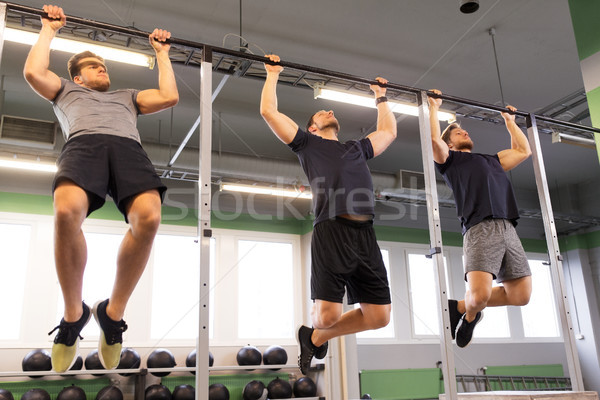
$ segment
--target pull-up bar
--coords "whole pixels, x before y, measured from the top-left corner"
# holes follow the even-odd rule
[[[177,38],[172,38],[167,41],[171,44],[204,51],[204,57],[216,54],[230,56],[235,58],[263,63],[268,61],[262,56]],[[291,69],[336,78],[350,82],[368,85],[379,83],[377,81],[350,74],[284,61],[280,61],[279,65]],[[67,20],[75,24],[141,38],[147,38],[150,32],[120,26],[69,15]],[[427,90],[428,95],[452,102],[497,112],[513,112],[504,107],[445,94],[437,95]],[[550,117],[534,115],[538,120],[583,131],[600,133],[600,129],[555,119]],[[43,17],[47,15],[42,9],[11,3],[5,3],[8,10]],[[424,90],[389,82],[385,87],[417,95]],[[518,109],[514,114],[522,117],[526,117],[533,114]]]

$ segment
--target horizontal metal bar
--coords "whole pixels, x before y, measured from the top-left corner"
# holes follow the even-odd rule
[[[150,34],[151,33],[140,30],[92,20],[70,15],[67,17],[67,21],[76,24],[96,28],[101,30],[114,32],[147,39]],[[5,3],[8,11],[14,11],[26,14],[34,15],[42,17],[47,15],[42,9],[30,7],[12,3]],[[201,49],[205,46],[203,44],[183,39],[172,38],[169,39],[169,43],[196,49]]]
[[[595,142],[593,139],[589,139],[577,136],[561,133],[558,134],[558,135],[562,142],[563,140],[568,141],[575,142],[590,146],[595,146]]]
[[[535,118],[539,121],[549,122],[558,125],[586,131],[600,133],[600,129],[592,127],[588,127],[583,125],[577,124],[571,122],[559,120],[544,116],[541,116],[535,115]]]
[[[217,54],[226,55],[240,59],[261,62],[268,61],[265,57],[235,50],[212,46],[197,42],[175,38],[170,38],[169,43],[199,50],[210,51]],[[378,83],[377,81],[350,74],[290,62],[282,61],[278,64],[286,68],[341,79],[351,82],[369,85]],[[68,21],[78,24],[99,29],[120,33],[132,36],[147,38],[150,33],[134,29],[72,16],[67,16]],[[498,112],[509,111],[504,107],[459,97],[443,94],[435,96],[444,100]],[[584,131],[600,133],[600,129],[572,123],[542,116],[534,116],[539,120]],[[42,16],[46,14],[40,9],[12,3],[5,3],[8,10],[33,15]],[[401,91],[417,94],[423,89],[388,82],[385,87]],[[530,114],[524,111],[518,110],[514,114],[525,117]],[[432,91],[427,94],[433,95]]]
[[[195,372],[197,367],[172,367],[170,368],[145,368],[123,369],[111,369],[113,370],[99,369],[90,370],[88,369],[67,371],[60,373],[52,371],[12,371],[0,372],[0,377],[40,377],[49,376],[82,375],[130,374],[137,374],[146,371],[149,373],[154,373],[169,372],[173,373],[182,372]],[[259,365],[237,366],[223,366],[209,367],[209,371],[250,370],[277,370],[281,369],[290,370],[298,370],[298,364],[280,364],[276,365]]]

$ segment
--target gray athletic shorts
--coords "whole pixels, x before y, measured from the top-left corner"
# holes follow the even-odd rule
[[[531,275],[529,264],[520,240],[511,221],[504,219],[486,219],[468,229],[463,238],[463,248],[465,259],[465,281],[468,271],[481,271],[491,273],[498,283]]]

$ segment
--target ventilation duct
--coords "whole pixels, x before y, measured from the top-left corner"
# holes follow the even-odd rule
[[[52,121],[46,121],[21,117],[2,115],[0,126],[0,137],[3,143],[22,145],[31,145],[35,147],[50,148],[54,146],[57,127],[57,123]]]

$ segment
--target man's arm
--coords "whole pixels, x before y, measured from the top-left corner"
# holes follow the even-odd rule
[[[441,139],[441,132],[438,115],[439,109],[442,103],[442,99],[428,96],[428,100],[430,117],[431,139],[432,143],[433,157],[434,161],[439,164],[444,164],[449,156],[449,148],[446,142]],[[441,94],[441,91],[435,89],[431,90],[436,94]]]
[[[298,130],[298,125],[286,115],[278,111],[276,88],[279,75],[283,68],[282,66],[265,64],[267,75],[261,96],[260,111],[262,117],[276,136],[287,145],[292,142]],[[280,58],[276,55],[265,56],[274,62],[279,62]]]
[[[175,76],[173,70],[169,56],[170,44],[164,42],[171,36],[170,32],[156,28],[149,36],[149,40],[156,53],[156,61],[159,71],[158,89],[151,89],[140,91],[137,97],[137,104],[142,114],[151,114],[174,106],[178,103],[179,99]]]
[[[506,127],[511,137],[511,149],[504,150],[497,153],[501,164],[505,171],[511,170],[525,160],[531,155],[531,151],[529,143],[524,133],[515,121],[515,114],[503,113],[501,114],[505,121]],[[515,107],[509,105],[507,108],[513,111],[517,111]]]
[[[367,137],[371,142],[374,153],[374,157],[377,156],[387,149],[387,148],[395,139],[397,135],[397,125],[395,117],[389,106],[388,101],[384,101],[377,104],[378,115],[377,120],[377,130],[371,133]],[[370,85],[370,89],[374,92],[375,99],[385,96],[387,90],[384,86],[377,85]],[[384,85],[388,82],[386,79],[379,77],[375,79],[380,83]]]
[[[59,77],[54,73],[49,70],[49,62],[50,44],[59,29],[65,25],[66,19],[63,9],[57,6],[46,5],[42,8],[48,15],[49,18],[42,18],[42,27],[37,42],[32,46],[25,63],[23,73],[26,80],[32,88],[35,91],[42,97],[51,101],[56,97],[61,87],[61,82]]]

